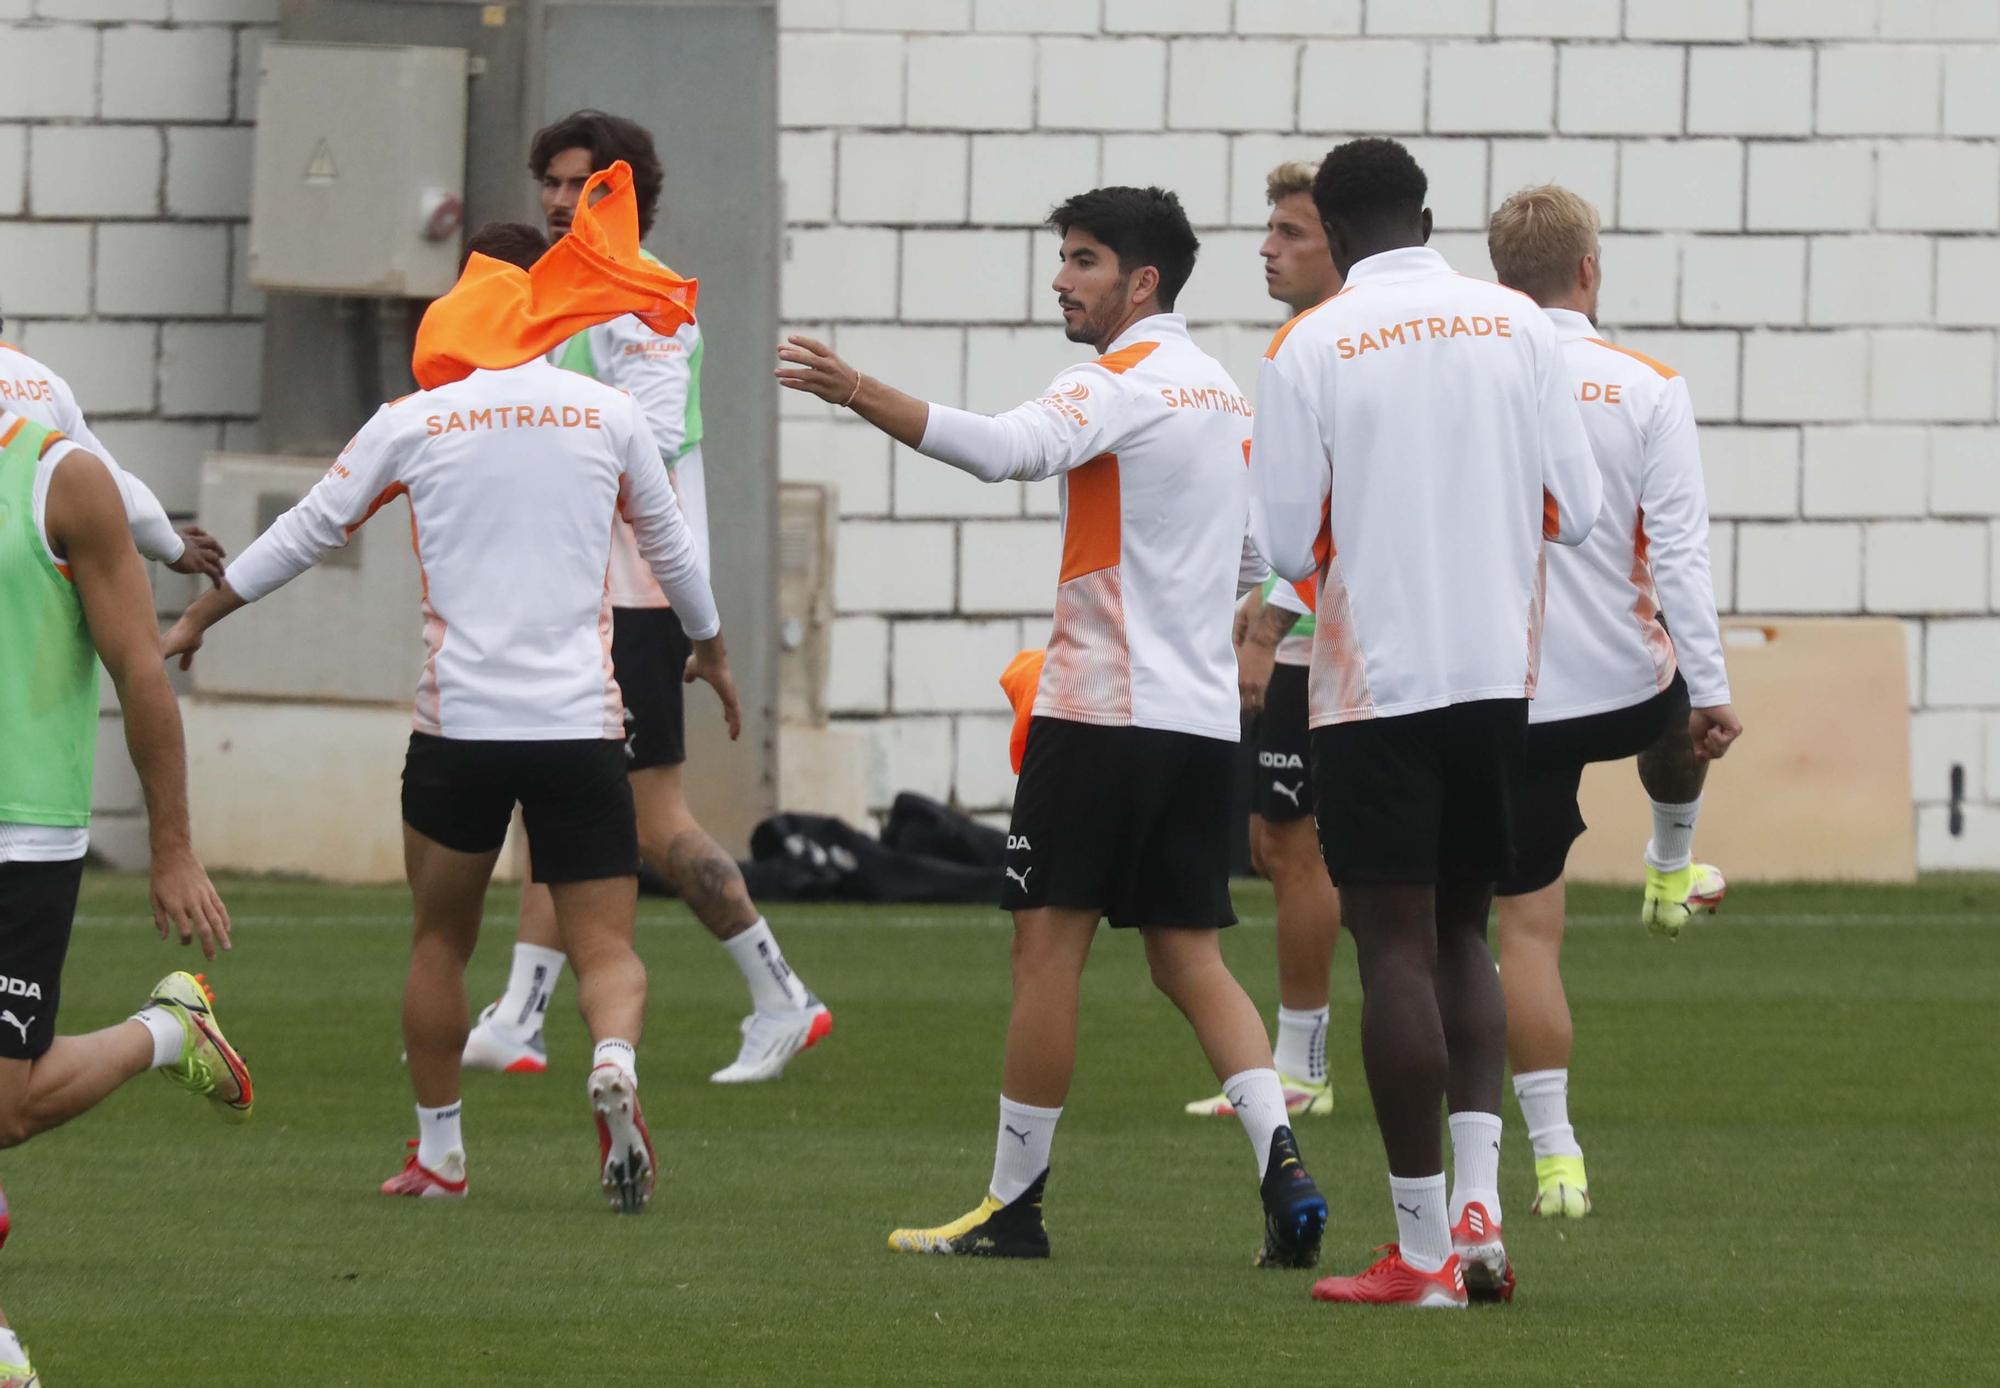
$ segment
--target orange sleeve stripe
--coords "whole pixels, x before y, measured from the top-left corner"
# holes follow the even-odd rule
[[[345,528],[345,533],[350,537],[357,531],[385,505],[397,497],[407,495],[408,489],[404,483],[398,482],[386,488],[372,500],[361,519]],[[414,534],[414,512],[412,509]]]
[[[1599,346],[1641,362],[1666,379],[1674,379],[1680,374],[1672,368],[1642,353],[1596,338],[1587,339]]]
[[[1112,353],[1101,356],[1094,363],[1114,374],[1122,374],[1141,363],[1160,347],[1158,342],[1149,342],[1136,343]]]
[[[9,446],[25,426],[26,422],[24,417],[17,416],[13,424],[0,434],[0,449]]]
[[[1543,523],[1542,532],[1544,539],[1555,540],[1561,533],[1561,520],[1559,506],[1553,494],[1545,487],[1544,492]]]
[[[40,457],[46,457],[50,450],[58,443],[66,440],[67,436],[60,432],[52,430],[44,440],[38,455]]]
[[[1276,332],[1264,354],[1267,359],[1275,357],[1283,342],[1295,327],[1307,317],[1335,299],[1348,292],[1345,287],[1335,294],[1291,318]]]

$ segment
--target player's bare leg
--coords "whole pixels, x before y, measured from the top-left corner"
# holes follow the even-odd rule
[[[1280,1007],[1274,1056],[1292,1114],[1331,1115],[1334,1103],[1326,1057],[1326,1036],[1330,1021],[1330,972],[1340,930],[1340,901],[1326,870],[1313,819],[1307,817],[1266,825],[1265,856],[1275,895]]]
[[[1437,993],[1448,1053],[1447,1100],[1454,1164],[1449,1210],[1454,1253],[1460,1258],[1469,1295],[1476,1299],[1512,1299],[1515,1279],[1502,1242],[1498,1181],[1508,1018],[1505,997],[1485,935],[1494,892],[1492,883],[1447,879],[1437,886]]]
[[[1716,867],[1694,861],[1692,847],[1708,763],[1697,757],[1685,718],[1672,717],[1656,742],[1637,757],[1639,777],[1652,805],[1653,832],[1645,851],[1646,887],[1641,918],[1655,934],[1676,938],[1695,910],[1716,911],[1726,891],[1726,883]]]
[[[578,977],[578,1003],[595,1046],[587,1088],[597,1123],[602,1188],[614,1211],[631,1214],[643,1212],[655,1187],[658,1166],[639,1102],[635,1051],[642,1032],[647,991],[646,971],[633,946],[637,885],[635,876],[556,883],[550,895],[562,945]]]
[[[133,1020],[87,1034],[57,1037],[50,1049],[35,1061],[0,1059],[0,1148],[12,1147],[75,1118],[95,1106],[121,1085],[154,1066],[155,1042],[147,1027]]]
[[[1537,1195],[1530,1212],[1547,1217],[1583,1218],[1591,1208],[1583,1156],[1568,1116],[1567,1096],[1574,1030],[1559,967],[1566,906],[1566,882],[1560,878],[1544,888],[1498,900],[1500,979],[1506,997],[1508,1050],[1515,1089],[1536,1159]]]

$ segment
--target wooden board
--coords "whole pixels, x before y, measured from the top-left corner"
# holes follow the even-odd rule
[[[1746,732],[1726,758],[1710,770],[1696,841],[1697,858],[1718,864],[1730,881],[1821,879],[1909,881],[1915,878],[1914,817],[1911,796],[1909,702],[1904,633],[1894,619],[1738,618],[1722,622],[1733,698]],[[1568,875],[1574,880],[1638,881],[1650,825],[1649,807],[1632,761],[1588,767],[1581,792],[1584,818],[1591,827],[1571,852]]]

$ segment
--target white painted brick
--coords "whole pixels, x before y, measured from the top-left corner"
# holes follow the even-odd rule
[[[250,235],[247,224],[238,224],[230,227],[231,257],[230,311],[233,316],[262,317],[265,307],[264,292],[249,282],[248,250]]]
[[[842,23],[845,28],[859,30],[920,31],[948,31],[966,29],[971,21],[971,0],[843,0]]]
[[[1011,481],[990,484],[954,467],[898,445],[893,451],[893,514],[899,517],[937,518],[1014,517],[1021,515],[1022,483]],[[949,574],[942,579],[949,586]]]
[[[1269,40],[1221,40],[1191,39],[1173,41],[1170,52],[1169,127],[1201,130],[1291,130],[1295,124],[1298,48],[1294,44]]]
[[[1101,20],[1099,0],[975,0],[974,28],[987,31],[1041,33],[1089,34],[1099,32]]]
[[[0,23],[29,18],[32,10],[32,0],[0,0]]]
[[[1739,414],[1740,336],[1734,332],[1694,331],[1681,332],[1649,330],[1620,332],[1618,342],[1672,366],[1686,379],[1698,422],[1735,420]]]
[[[160,131],[149,127],[93,126],[42,126],[34,128],[30,143],[30,202],[36,217],[159,217],[162,156]]]
[[[1099,185],[1099,137],[1091,135],[976,135],[972,137],[971,220],[976,223],[1042,227],[1052,208],[1067,197]]]
[[[1326,35],[1352,35],[1361,32],[1362,0],[1236,0],[1235,31],[1243,34]]]
[[[172,19],[176,23],[251,23],[274,24],[279,20],[280,0],[171,0]]]
[[[1427,201],[1434,218],[1434,225],[1441,230],[1485,230],[1492,206],[1487,199],[1487,141],[1475,139],[1414,139],[1405,141],[1406,147],[1424,170],[1429,182]]]
[[[27,127],[23,125],[0,125],[0,216],[12,217],[20,215],[25,206],[27,158]]]
[[[1743,352],[1743,417],[1747,420],[1796,421],[1841,421],[1865,418],[1869,362],[1867,335],[1857,332],[1795,333],[1757,332],[1746,335]]]
[[[888,705],[889,622],[879,617],[859,616],[836,618],[832,626],[827,683],[827,708],[832,714],[885,713]]]
[[[1983,778],[1983,785],[1987,794],[1992,797],[2000,787],[2000,715],[1988,714],[1985,718],[1985,766]]]
[[[1622,325],[1672,325],[1678,318],[1680,243],[1677,238],[1658,234],[1634,235],[1610,233],[1600,235],[1600,256],[1604,277],[1600,291],[1599,322]]]
[[[166,509],[174,515],[198,515],[202,463],[207,455],[219,450],[223,442],[223,429],[215,423],[143,419],[113,420],[93,421],[93,428],[120,465],[137,476],[151,488]]]
[[[1034,42],[1028,37],[981,36],[977,37],[913,37],[909,44],[907,121],[911,126],[985,130],[1026,129],[1033,125]]]
[[[1767,236],[1763,237],[1695,237],[1686,243],[1683,257],[1682,290],[1682,321],[1691,324],[1796,324],[1803,321],[1806,271],[1806,242],[1800,237]]]
[[[1167,44],[1147,38],[1093,40],[1050,37],[1039,41],[1038,124],[1048,128],[1154,130],[1163,125],[1167,87]]]
[[[1104,0],[1103,26],[1106,32],[1117,33],[1129,32],[1171,34],[1227,34],[1231,28],[1231,0]]]
[[[872,426],[835,419],[782,419],[779,424],[779,475],[782,481],[813,483],[833,488],[840,517],[888,515],[890,511],[890,439]]]
[[[1300,63],[1299,123],[1303,129],[1353,133],[1378,132],[1397,133],[1418,132],[1424,129],[1427,46],[1420,42],[1390,41],[1306,43]]]
[[[1060,524],[1047,520],[1026,520],[1010,523],[967,522],[960,531],[958,610],[968,613],[1018,613],[1046,615],[1052,612],[1063,542]]]
[[[1011,765],[1010,745],[1013,719],[1007,715],[992,716],[964,715],[957,720],[954,780],[954,793],[958,803],[966,807],[994,806],[1004,808],[1011,804],[1016,782]]]
[[[1934,706],[2000,707],[2000,619],[1938,620],[1928,624],[1925,639],[1925,686],[1929,703]]]
[[[1552,183],[1568,188],[1592,203],[1606,226],[1616,224],[1617,170],[1617,143],[1604,140],[1555,139],[1537,140],[1497,139],[1491,141],[1491,200],[1495,206],[1522,188]]]
[[[1940,119],[1941,53],[1935,48],[1880,45],[1829,46],[1819,51],[1817,130],[1823,134],[1923,134],[1936,132]]]
[[[1766,613],[1847,613],[1858,609],[1861,596],[1861,526],[1851,524],[1740,525],[1737,561],[1738,604],[1743,610]]]
[[[1994,414],[1994,338],[1989,332],[1893,330],[1872,333],[1870,412],[1875,419],[1948,422],[1990,420]]]
[[[1553,45],[1539,42],[1510,41],[1488,44],[1441,44],[1432,49],[1428,126],[1435,133],[1544,133],[1551,130],[1555,58]]]
[[[2000,7],[1987,0],[1880,0],[1879,35],[1886,39],[1991,40],[2000,39]]]
[[[1722,42],[1739,41],[1747,37],[1749,30],[1749,0],[1627,0],[1625,36],[1630,39],[1656,39]]]
[[[158,328],[153,325],[100,322],[46,322],[36,324],[21,344],[68,380],[86,417],[93,420],[102,415],[143,413],[154,408]]]
[[[91,74],[97,69],[98,30],[72,27],[26,27],[0,24],[0,50],[7,54],[7,80],[0,84],[0,118],[42,118],[89,117],[94,113],[95,91]]]
[[[1498,0],[1495,15],[1495,33],[1501,37],[1617,38],[1620,33],[1622,0]]]
[[[868,228],[828,228],[816,230],[792,230],[787,234],[788,254],[781,273],[781,310],[786,318],[890,318],[896,315],[897,297],[898,235],[893,230]]]
[[[1492,0],[1366,0],[1364,31],[1370,34],[1456,35],[1483,36],[1492,32]]]
[[[1736,524],[1726,521],[1711,521],[1709,539],[1712,584],[1718,612],[1727,614],[1736,610],[1735,583]]]
[[[1752,0],[1752,35],[1759,39],[1835,38],[1866,39],[1875,34],[1877,0]]]
[[[1933,245],[1930,239],[1910,236],[1819,236],[1812,238],[1808,321],[1816,325],[1909,324],[1928,322],[1931,318]]]
[[[275,27],[247,27],[237,35],[236,79],[233,107],[235,119],[241,122],[254,122],[256,115],[256,98],[263,46],[267,40],[276,37]]]
[[[1484,233],[1460,232],[1438,232],[1430,239],[1429,246],[1440,254],[1455,271],[1470,276],[1497,282],[1497,277],[1490,262],[1487,239]]]
[[[247,218],[250,210],[253,128],[241,127],[170,127],[167,132],[167,211],[182,216]]]
[[[826,222],[832,219],[835,177],[835,137],[831,131],[801,132],[785,131],[779,137],[780,176],[783,187],[785,220],[789,223]]]
[[[1220,134],[1176,133],[1152,135],[1108,135],[1103,137],[1101,178],[1105,184],[1167,187],[1176,191],[1192,224],[1198,227],[1220,225],[1230,221],[1229,195],[1230,139]],[[1237,138],[1239,148],[1242,141],[1268,138],[1252,136]]]
[[[1736,230],[1742,223],[1743,146],[1733,140],[1691,140],[1627,142],[1621,146],[1620,189],[1617,225],[1625,229]]]
[[[1881,521],[1867,526],[1865,600],[1867,611],[1904,614],[1929,613],[1978,613],[1987,610],[1988,566],[1988,526],[1979,522]]]
[[[1922,428],[1839,426],[1804,429],[1804,515],[1813,518],[1869,518],[1889,516],[1921,517],[1926,511],[1929,436]]]
[[[161,413],[167,416],[227,416],[254,417],[261,411],[262,324],[168,324],[163,327],[160,365]]]
[[[1940,428],[1931,430],[1931,474],[1930,509],[1934,515],[2000,515],[2000,431],[1990,427]],[[1994,783],[2000,788],[2000,777]]]
[[[786,127],[846,126],[892,126],[902,124],[904,111],[905,41],[897,35],[781,33],[779,37],[779,122]]]
[[[1556,127],[1567,134],[1679,134],[1683,124],[1684,49],[1672,45],[1565,45],[1560,56]]]
[[[227,313],[229,254],[227,229],[221,226],[166,223],[105,224],[98,229],[96,303],[100,314],[219,315]]]
[[[1944,133],[1957,136],[2000,136],[2000,46],[1950,48],[1945,55]]]
[[[2000,226],[2000,147],[1992,143],[1904,141],[1883,144],[1877,159],[1877,224],[1880,228],[1958,231],[1990,231]]]
[[[1966,800],[1977,801],[1985,798],[1986,725],[1992,716],[1965,710],[1922,710],[1911,715],[1911,773],[1914,798],[1920,804],[1945,804],[1951,799],[1951,773],[1954,767],[1962,768]]]
[[[231,115],[234,48],[232,32],[223,28],[160,29],[136,27],[120,27],[104,30],[101,77],[102,113],[108,119],[225,120]]]
[[[871,809],[887,810],[899,792],[912,791],[941,800],[949,799],[952,764],[952,720],[947,717],[902,717],[865,724],[868,738],[868,798]]]
[[[1058,328],[1038,327],[973,328],[967,331],[966,408],[994,414],[1039,396],[1060,372],[1093,355],[1087,346],[1068,342]]]
[[[1270,171],[1279,163],[1294,160],[1319,161],[1331,147],[1326,137],[1306,135],[1251,134],[1231,137],[1229,160],[1229,206],[1226,221],[1240,227],[1266,227],[1270,209],[1266,197],[1266,180]]]
[[[967,711],[997,712],[1006,709],[1006,698],[997,681],[1000,674],[1018,651],[1020,630],[1017,621],[1016,620],[903,622],[896,625],[893,646],[892,707],[898,712]]]
[[[951,578],[955,562],[955,527],[944,523],[923,524],[879,521],[842,521],[838,529],[834,585],[835,604],[837,612],[949,612],[953,598]]]
[[[1913,710],[1924,706],[1925,658],[1925,622],[1915,619],[1905,619],[1899,622],[1904,636],[1909,707]]]
[[[1253,322],[1272,321],[1286,314],[1283,306],[1270,299],[1258,248],[1266,235],[1263,231],[1213,232],[1205,236],[1197,267],[1174,307],[1194,323]]]
[[[1800,431],[1789,429],[1706,428],[1699,435],[1707,497],[1712,518],[1778,519],[1795,517],[1799,512]]]
[[[1689,54],[1687,130],[1692,134],[1800,135],[1812,130],[1814,91],[1813,53],[1809,48],[1754,46],[1738,48],[1695,47]]]
[[[924,327],[897,325],[857,325],[838,328],[835,341],[839,353],[859,370],[923,400],[964,408],[964,329],[957,327]]]
[[[967,205],[968,140],[963,134],[847,133],[840,135],[837,210],[841,222],[938,223],[964,222]]]
[[[45,20],[70,20],[90,22],[120,21],[163,22],[168,19],[167,0],[35,0],[34,8],[38,17]]]
[[[18,318],[40,314],[79,315],[88,312],[92,248],[91,228],[82,224],[42,224],[16,221],[0,223],[0,292],[0,311]],[[33,274],[23,274],[20,267],[33,267]]]
[[[1927,805],[1917,808],[1917,866],[1923,870],[1990,870],[2000,866],[2000,809],[1989,805],[1969,805],[1963,808],[1963,832],[1955,837],[1950,834],[1948,806]]]
[[[903,234],[901,316],[908,321],[1017,321],[1026,314],[1028,234],[1011,231],[914,231]]]
[[[1749,144],[1747,217],[1749,230],[1859,230],[1872,225],[1875,148],[1871,143],[1858,141],[1817,141],[1809,143],[1755,143]]]

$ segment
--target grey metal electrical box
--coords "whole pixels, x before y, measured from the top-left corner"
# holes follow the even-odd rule
[[[459,48],[270,41],[261,50],[248,276],[260,288],[294,292],[427,298],[446,292],[456,279],[465,177],[468,54]]]

